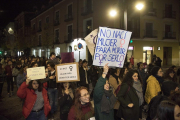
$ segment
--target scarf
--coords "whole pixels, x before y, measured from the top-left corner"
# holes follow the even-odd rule
[[[160,85],[162,85],[163,81],[164,81],[162,77],[155,75],[154,77],[156,78]]]
[[[139,99],[139,106],[141,106],[142,105],[144,101],[143,94],[142,86],[139,80],[138,81],[134,81],[133,86],[136,91],[137,94]]]
[[[118,85],[119,83],[118,78],[120,77],[114,74],[111,75],[116,79],[117,83]]]
[[[104,94],[101,101],[101,112],[110,113],[111,110],[113,110],[115,104],[117,100],[117,99],[114,95],[112,91],[113,90],[107,90],[109,91],[105,90],[104,89]]]

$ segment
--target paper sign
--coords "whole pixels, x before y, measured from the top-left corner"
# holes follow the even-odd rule
[[[57,70],[56,75],[56,80],[57,84],[59,82],[71,82],[80,81],[79,76],[79,70],[78,63],[65,63],[67,64],[62,64],[56,65],[56,72]]]
[[[69,52],[67,53],[61,53],[62,64],[63,63],[70,63],[74,62],[74,52]]]
[[[98,33],[98,29],[93,30],[89,35],[88,35],[84,38],[90,52],[92,56],[94,55],[94,51],[96,44],[97,37]]]
[[[127,31],[118,29],[114,29],[103,27],[99,27],[99,31],[97,40],[96,45],[95,52],[94,56],[93,65],[99,66],[103,66],[107,63],[109,63],[108,66],[114,67],[118,67],[122,68],[124,64],[124,62],[126,55],[130,39],[132,32]]]
[[[28,68],[27,71],[27,78],[28,76],[31,80],[35,80],[42,79],[46,78],[45,73],[45,67],[35,67],[33,68]]]
[[[88,119],[89,120],[95,120],[95,117],[90,117],[92,118]]]

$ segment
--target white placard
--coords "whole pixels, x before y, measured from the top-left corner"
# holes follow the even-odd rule
[[[57,82],[65,82],[67,81],[68,82],[79,81],[79,72],[78,63],[67,63],[65,64],[61,64],[58,66],[57,64],[56,69],[57,73],[56,74],[57,78],[56,76]]]
[[[45,71],[45,67],[36,67],[32,68],[28,68],[27,71],[27,77],[28,77],[32,80],[37,80],[46,78]]]
[[[95,120],[95,117],[92,117],[88,120]]]
[[[99,31],[97,40],[96,45],[94,56],[93,65],[99,66],[103,66],[107,63],[109,63],[108,66],[114,67],[118,67],[122,68],[124,64],[124,62],[126,55],[130,39],[132,32],[127,31],[118,29],[113,29],[105,27],[99,27]]]

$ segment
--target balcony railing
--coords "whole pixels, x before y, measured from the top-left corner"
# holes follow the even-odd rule
[[[81,10],[82,10],[81,16],[82,15],[83,16],[93,13],[92,5],[87,5],[84,7],[83,6]]]
[[[163,32],[163,39],[176,39],[176,32]]]
[[[163,13],[163,18],[169,18],[176,19],[176,11],[170,11],[164,10]]]
[[[64,39],[65,43],[69,43],[72,42],[73,38],[73,34],[71,34],[64,36]]]
[[[147,9],[144,15],[149,16],[157,16],[157,14],[156,9],[149,9],[148,11]]]
[[[66,14],[65,17],[64,21],[67,22],[73,20],[73,14]]]
[[[151,31],[147,30],[149,31],[144,30],[144,38],[157,38],[157,31],[155,30]]]
[[[60,24],[59,20],[55,20],[54,22],[54,26],[58,26]]]

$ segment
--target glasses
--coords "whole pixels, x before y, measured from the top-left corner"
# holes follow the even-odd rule
[[[86,94],[85,94],[82,96],[80,97],[87,97],[91,95],[88,93]]]

